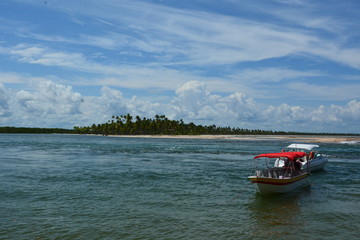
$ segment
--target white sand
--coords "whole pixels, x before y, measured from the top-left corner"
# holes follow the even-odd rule
[[[217,139],[240,140],[287,140],[295,142],[302,142],[323,143],[336,143],[345,141],[347,142],[356,141],[360,141],[360,136],[352,136],[330,135],[323,136],[313,135],[108,135],[111,137],[121,137],[144,138],[167,138],[190,139]]]

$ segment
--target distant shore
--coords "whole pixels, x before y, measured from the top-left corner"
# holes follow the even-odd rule
[[[110,137],[115,137],[138,138],[163,138],[186,139],[213,139],[236,140],[282,140],[287,141],[285,140],[296,142],[319,143],[341,143],[341,142],[345,143],[360,142],[360,136],[324,135],[265,135],[107,135]]]

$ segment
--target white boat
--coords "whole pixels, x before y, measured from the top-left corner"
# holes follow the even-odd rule
[[[302,158],[302,169],[305,169],[310,172],[321,170],[324,168],[328,161],[328,160],[327,156],[321,153],[316,150],[319,146],[320,145],[310,144],[300,144],[294,143],[287,146],[284,150],[283,148],[283,152],[305,152],[306,156]],[[276,167],[280,167],[284,166],[284,162],[280,159],[279,159],[275,162],[274,166]]]
[[[300,159],[306,156],[306,152],[282,152],[278,153],[273,153],[261,154],[253,158],[258,159],[264,158],[266,164],[264,168],[260,169],[261,168],[257,163],[257,169],[255,169],[255,176],[249,176],[248,178],[251,182],[255,184],[257,189],[260,194],[279,193],[285,193],[293,190],[297,188],[302,187],[309,185],[308,177],[310,176],[309,172],[304,169],[302,169],[299,160]],[[284,162],[284,166],[280,167],[269,167],[272,166],[269,161],[273,159],[279,159]]]

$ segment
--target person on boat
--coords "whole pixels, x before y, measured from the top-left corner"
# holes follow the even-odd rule
[[[282,167],[286,168],[290,168],[291,167],[291,163],[287,158],[284,162],[284,166]]]
[[[312,150],[309,154],[309,159],[308,157],[309,160],[313,159],[315,154],[314,153]]]
[[[300,171],[301,169],[302,164],[300,159],[296,159],[295,163],[294,161],[295,170]]]

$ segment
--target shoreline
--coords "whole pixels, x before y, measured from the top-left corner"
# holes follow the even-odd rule
[[[316,143],[343,143],[341,142],[350,143],[356,143],[354,142],[360,143],[360,136],[330,135],[323,136],[315,135],[108,135],[108,137],[136,138],[159,138],[164,139],[162,138],[179,139],[207,139],[240,140],[269,140],[267,141],[274,140],[285,140],[297,142]]]

